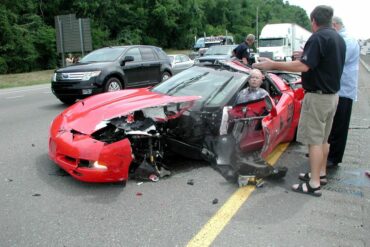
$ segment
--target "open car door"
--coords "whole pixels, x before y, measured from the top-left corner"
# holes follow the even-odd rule
[[[283,94],[276,106],[271,97],[267,96],[264,98],[236,105],[230,111],[230,115],[233,120],[234,125],[232,129],[233,135],[236,141],[236,144],[242,153],[248,153],[261,150],[261,155],[264,160],[280,142],[284,141],[290,127],[292,121],[294,108],[293,99],[289,94]]]
[[[265,100],[266,107],[269,112],[267,116],[262,119],[262,125],[264,140],[263,149],[262,147],[261,156],[265,159],[273,151],[276,146],[282,142],[286,141],[286,136],[288,135],[291,125],[293,119],[294,107],[293,97],[288,94],[283,94],[276,106],[274,102],[270,97],[266,97]]]

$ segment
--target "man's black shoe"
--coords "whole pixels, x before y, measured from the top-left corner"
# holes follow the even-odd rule
[[[334,163],[333,161],[329,160],[327,160],[327,167],[326,165],[327,169],[334,169],[339,167],[338,164],[339,163]]]

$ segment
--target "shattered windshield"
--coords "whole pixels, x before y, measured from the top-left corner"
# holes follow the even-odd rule
[[[96,50],[88,54],[79,61],[83,63],[94,62],[103,62],[114,61],[120,57],[123,52],[126,48],[122,47],[106,47],[108,48],[104,48]]]
[[[153,88],[151,91],[172,96],[199,96],[203,97],[198,102],[210,106],[216,106],[230,99],[247,79],[248,75],[243,73],[232,72],[225,70],[216,70],[212,68],[200,67],[193,67],[174,76]]]

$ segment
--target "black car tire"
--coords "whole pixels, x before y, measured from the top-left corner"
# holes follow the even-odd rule
[[[165,72],[162,73],[161,78],[161,82],[162,82],[170,78],[171,76],[171,74],[170,73],[165,71]]]
[[[72,97],[58,97],[58,99],[62,102],[67,105],[71,105],[76,102],[76,98]]]
[[[104,90],[105,92],[109,92],[118,91],[123,89],[121,81],[117,78],[116,77],[112,77],[108,79],[105,85]]]

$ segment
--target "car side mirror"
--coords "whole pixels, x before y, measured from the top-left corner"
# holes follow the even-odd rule
[[[129,62],[134,61],[134,57],[132,56],[125,56],[124,58],[120,63],[121,66],[124,66],[126,62]]]
[[[271,115],[273,117],[277,116],[277,112],[275,103],[274,102],[271,97],[267,95],[264,99],[265,100],[266,108],[266,109]]]

